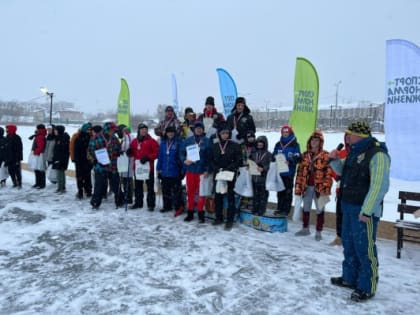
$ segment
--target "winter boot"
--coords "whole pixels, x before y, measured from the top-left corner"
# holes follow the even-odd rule
[[[295,233],[295,236],[305,236],[310,235],[310,232],[309,227],[303,227],[301,230]]]
[[[194,214],[193,210],[188,210],[187,217],[184,218],[185,223],[186,222],[189,222],[193,220]]]
[[[322,213],[317,214],[317,217],[316,230],[321,232],[323,228],[324,220],[324,212],[320,212]]]
[[[40,171],[36,170],[34,171],[35,177],[35,184],[31,186],[33,187],[31,188],[39,188],[40,186]]]
[[[225,227],[223,228],[227,231],[230,231],[231,230],[233,226],[233,222],[229,221],[225,223]]]
[[[205,215],[204,211],[198,211],[199,224],[200,223],[205,223]]]
[[[322,238],[321,231],[316,231],[315,238],[316,241],[320,241]]]

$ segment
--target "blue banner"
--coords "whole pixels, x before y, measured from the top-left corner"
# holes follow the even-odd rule
[[[418,122],[420,115],[420,48],[414,44],[405,40],[398,39],[386,41],[386,92],[385,115],[385,136],[386,142],[391,158],[391,177],[398,179],[413,181],[420,181],[420,169],[419,165],[420,157],[420,150],[418,144]]]
[[[221,68],[216,69],[218,75],[219,81],[220,92],[221,94],[225,117],[228,117],[231,112],[232,108],[234,107],[235,101],[237,97],[237,89],[235,83],[233,79],[227,71]]]
[[[172,105],[174,109],[174,111],[178,116],[179,114],[179,108],[177,90],[177,84],[175,74],[172,74],[171,78],[172,88]]]

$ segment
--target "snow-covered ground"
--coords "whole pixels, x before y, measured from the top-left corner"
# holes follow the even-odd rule
[[[396,245],[394,241],[378,240],[380,270],[379,288],[375,298],[363,304],[352,303],[349,298],[351,291],[331,286],[329,277],[341,274],[342,248],[327,245],[334,237],[334,231],[323,231],[323,240],[315,242],[313,228],[311,236],[301,238],[293,236],[301,224],[291,222],[287,233],[266,233],[238,224],[229,232],[209,224],[199,225],[196,220],[186,224],[181,217],[174,218],[171,213],[149,212],[145,210],[115,210],[111,199],[104,202],[99,211],[92,211],[88,200],[77,201],[73,193],[76,189],[74,178],[67,178],[67,194],[59,195],[54,193],[55,187],[51,184],[44,190],[33,190],[30,186],[33,182],[33,174],[25,171],[23,189],[18,190],[9,186],[0,190],[0,314],[293,314],[417,314],[416,301],[420,287],[420,257],[419,246],[406,244],[401,259],[396,259]]]
[[[0,314],[247,314],[418,314],[417,300],[420,287],[420,246],[409,243],[405,244],[401,259],[396,259],[396,242],[388,240],[378,240],[379,264],[379,287],[375,298],[365,303],[355,303],[349,300],[351,290],[334,287],[330,284],[330,277],[340,275],[343,249],[327,245],[335,236],[334,230],[325,230],[321,242],[314,241],[314,231],[309,237],[295,237],[294,233],[300,228],[300,223],[290,222],[287,233],[265,233],[236,223],[232,231],[227,232],[210,224],[199,225],[196,220],[190,223],[183,222],[183,217],[174,218],[171,213],[162,214],[157,211],[115,209],[111,198],[103,203],[99,211],[92,211],[88,200],[75,200],[75,179],[67,177],[67,194],[59,195],[54,193],[55,187],[50,184],[43,191],[30,188],[34,181],[33,174],[25,171],[21,191],[8,186],[0,190]],[[397,195],[389,196],[403,189],[414,190],[418,182],[405,185],[393,180],[386,202],[391,211],[396,212]],[[342,135],[327,135],[326,149],[332,149],[342,140]],[[25,157],[30,153],[26,140],[30,133],[24,134],[25,127],[18,128],[25,142]],[[270,146],[274,145],[276,134],[270,135]],[[158,209],[162,202],[158,198]]]

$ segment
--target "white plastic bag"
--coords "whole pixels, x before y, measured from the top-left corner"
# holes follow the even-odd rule
[[[42,153],[39,155],[34,155],[32,151],[30,152],[28,159],[28,167],[33,170],[36,170],[45,171],[46,167],[45,168],[45,163],[43,153]]]
[[[245,197],[253,197],[252,181],[251,176],[249,170],[245,167],[240,167],[239,170],[239,175],[236,180],[234,190],[238,195]]]
[[[135,179],[138,180],[148,180],[150,175],[150,166],[149,162],[147,162],[143,164],[138,160],[135,160]]]
[[[299,222],[301,218],[302,211],[302,207],[301,207],[303,199],[302,200],[302,196],[296,195],[294,197],[294,207],[293,216],[292,220],[296,222]]]
[[[57,183],[57,170],[56,170],[52,168],[52,164],[48,166],[47,173],[47,177],[50,182],[54,184]]]
[[[228,186],[227,181],[223,180],[217,180],[215,189],[216,193],[221,194],[226,194],[228,190]]]
[[[213,178],[212,174],[210,174],[206,177],[203,176],[205,175],[200,175],[200,181],[199,192],[199,196],[207,197],[208,196],[212,196],[213,194]]]
[[[277,170],[277,167],[276,162],[271,162],[270,165],[267,175],[266,180],[266,189],[269,191],[281,191],[285,190],[285,187],[280,175]]]
[[[2,181],[7,179],[9,175],[8,172],[8,167],[6,167],[4,161],[0,166],[0,180]]]

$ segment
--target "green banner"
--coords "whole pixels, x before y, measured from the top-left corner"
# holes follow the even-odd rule
[[[129,88],[127,83],[125,79],[121,78],[121,86],[119,95],[118,100],[117,121],[117,125],[123,124],[129,127],[131,127],[130,122],[130,99]]]
[[[318,107],[319,85],[319,79],[315,68],[309,60],[298,57],[296,61],[294,89],[294,103],[293,110],[290,117],[289,122],[293,129],[296,137],[301,147],[302,151],[306,151],[306,143],[311,133],[315,130],[317,125]]]

